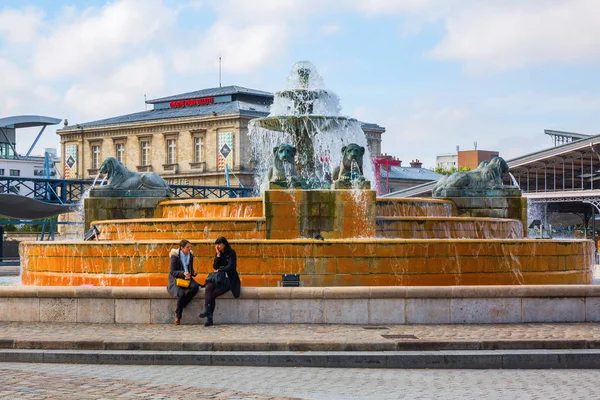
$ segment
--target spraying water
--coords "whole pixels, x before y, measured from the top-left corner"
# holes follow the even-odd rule
[[[367,140],[359,121],[339,115],[341,110],[338,95],[325,89],[321,77],[312,63],[306,61],[295,64],[288,78],[287,89],[276,93],[270,116],[252,120],[249,125],[249,135],[254,151],[254,158],[256,162],[256,187],[264,191],[267,184],[265,177],[269,167],[273,164],[273,149],[281,144],[289,144],[296,147],[298,173],[307,189],[329,187],[333,167],[340,165],[342,160],[341,148],[353,142],[367,149]],[[369,161],[363,166],[365,179],[373,181],[374,177],[373,167]],[[365,159],[370,161],[370,155],[365,153]]]

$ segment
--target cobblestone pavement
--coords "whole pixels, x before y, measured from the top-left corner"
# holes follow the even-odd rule
[[[208,328],[198,325],[136,324],[91,324],[55,323],[0,322],[0,347],[7,347],[11,341],[20,341],[25,349],[27,341],[49,341],[124,342],[169,344],[186,342],[227,344],[228,343],[263,344],[267,343],[273,346],[272,350],[277,349],[276,344],[284,344],[296,341],[305,341],[311,343],[354,343],[381,344],[402,341],[406,342],[425,341],[473,341],[496,340],[518,341],[531,340],[600,340],[600,323],[514,324],[496,325],[389,325],[378,327],[374,326],[344,325],[218,325]],[[417,338],[388,339],[381,335],[413,335]]]
[[[188,398],[203,399],[288,399],[274,396],[293,396],[297,398],[325,400],[333,399],[364,400],[411,399],[438,399],[453,400],[474,399],[547,400],[600,399],[600,386],[596,384],[600,376],[600,371],[590,370],[394,370],[368,369],[304,368],[164,366],[69,365],[65,364],[12,364],[0,364],[0,399],[74,399],[119,398],[184,399]]]
[[[162,399],[166,400],[241,399],[270,400],[292,400],[297,398],[234,391],[223,388],[212,389],[189,384],[186,380],[197,379],[196,375],[189,374],[185,377],[164,379],[159,383],[152,379],[144,378],[138,373],[129,378],[133,371],[123,371],[119,374],[103,374],[111,377],[96,377],[93,372],[88,370],[82,371],[72,365],[57,366],[59,368],[38,368],[32,369],[20,368],[15,364],[0,365],[0,399],[55,399],[59,400],[76,399]]]

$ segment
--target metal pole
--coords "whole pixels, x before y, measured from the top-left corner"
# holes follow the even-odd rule
[[[227,161],[225,164],[225,171],[226,187],[230,188],[230,184],[229,169]]]
[[[564,192],[565,188],[565,160],[563,157],[562,162],[562,189]]]
[[[581,156],[581,189],[584,190],[584,176],[583,178],[584,168],[583,164],[584,162],[584,155],[582,151]]]
[[[547,192],[547,166],[545,162],[544,165],[544,191]]]
[[[553,167],[553,191],[556,191],[556,163],[554,160]]]

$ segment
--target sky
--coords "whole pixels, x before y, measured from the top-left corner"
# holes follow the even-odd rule
[[[29,114],[68,119],[70,125],[145,110],[144,95],[149,99],[219,86],[219,55],[222,59],[222,86],[235,85],[274,92],[283,89],[294,62],[310,60],[317,68],[327,88],[341,97],[342,114],[385,127],[381,151],[399,157],[405,165],[417,158],[427,167],[434,167],[436,155],[474,149],[499,151],[506,160],[552,146],[544,128],[592,134],[600,133],[600,0],[134,0],[97,1],[93,0],[1,0],[0,11],[0,117]],[[41,154],[44,147],[60,147],[55,127],[48,127],[32,154]],[[18,131],[17,151],[26,153],[39,129]]]

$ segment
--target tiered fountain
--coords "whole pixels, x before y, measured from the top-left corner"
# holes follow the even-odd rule
[[[462,198],[460,192],[448,187],[441,193],[453,199],[377,199],[368,182],[374,178],[365,137],[358,121],[340,116],[338,98],[324,88],[314,67],[308,62],[295,65],[288,89],[276,94],[271,116],[250,122],[250,135],[254,145],[261,197],[242,199],[165,200],[158,203],[153,218],[100,220],[92,222],[100,231],[99,240],[74,242],[32,242],[22,244],[22,282],[26,285],[164,286],[167,282],[169,250],[182,238],[191,239],[200,271],[209,272],[215,237],[226,236],[238,253],[238,266],[243,286],[278,286],[283,274],[299,274],[302,286],[488,285],[590,283],[593,248],[592,241],[523,239],[526,206],[517,189],[479,188],[476,196]],[[456,176],[453,181],[468,185],[473,177]]]

